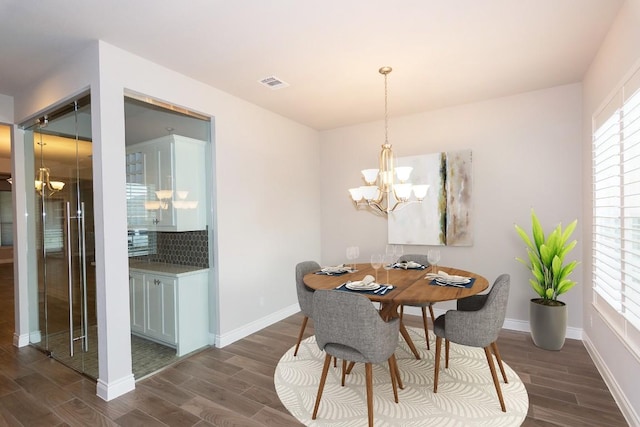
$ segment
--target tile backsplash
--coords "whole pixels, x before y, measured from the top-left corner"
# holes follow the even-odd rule
[[[205,268],[209,267],[208,230],[202,230],[200,231],[178,232],[149,232],[155,234],[155,239],[151,238],[150,240],[155,240],[156,252],[151,254],[134,258],[141,261],[158,262],[193,266]]]

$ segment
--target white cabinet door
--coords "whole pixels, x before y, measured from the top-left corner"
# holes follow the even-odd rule
[[[129,215],[133,214],[142,217],[149,228],[161,231],[193,231],[206,229],[205,172],[205,142],[176,135],[171,135],[127,147],[127,185],[134,190],[140,190],[132,181],[144,181],[144,214],[138,214],[140,203],[135,204],[138,210],[129,209]],[[143,168],[132,163],[140,158],[144,163]],[[134,174],[141,168],[144,172],[144,178]]]
[[[133,268],[129,272],[130,280],[130,296],[131,332],[152,340],[176,347],[178,356],[182,356],[209,344],[209,299],[208,295],[209,281],[209,269],[204,269],[178,275],[169,273],[161,274]]]
[[[149,174],[146,170],[154,164],[149,158],[149,154],[144,147],[131,147],[127,149],[126,160],[126,186],[127,208],[127,220],[129,229],[148,228],[152,225],[155,218],[155,211],[150,209],[148,203],[151,200],[155,200],[155,184],[147,182]],[[154,196],[150,200],[150,194]]]
[[[144,333],[145,327],[145,316],[146,306],[144,285],[145,287],[144,278],[144,274],[130,271],[129,277],[130,287],[130,311],[131,331],[133,332]]]
[[[145,275],[146,305],[147,310],[145,334],[161,341],[175,345],[176,343],[176,301],[175,296],[177,279],[167,276]]]

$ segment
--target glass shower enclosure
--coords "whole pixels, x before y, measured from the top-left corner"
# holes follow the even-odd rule
[[[26,173],[29,181],[33,176],[32,196],[27,198],[29,247],[35,249],[30,258],[29,271],[34,273],[29,280],[29,292],[30,306],[38,309],[31,312],[30,327],[30,342],[53,358],[94,379],[98,377],[97,334],[94,245],[92,157],[90,96],[84,95],[58,106],[24,126],[27,161]],[[31,154],[33,162],[28,161]]]

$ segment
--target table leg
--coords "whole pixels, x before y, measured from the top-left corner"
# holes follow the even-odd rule
[[[400,324],[400,332],[403,337],[407,343],[412,352],[416,358],[416,359],[420,360],[420,356],[404,324],[401,319]]]

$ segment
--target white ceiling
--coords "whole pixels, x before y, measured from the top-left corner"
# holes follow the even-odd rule
[[[204,0],[175,1],[165,0],[42,0],[35,2],[20,0],[0,0],[0,93],[15,96],[93,40],[100,39],[316,129],[324,130],[383,118],[383,79],[377,68],[387,64],[395,69],[389,77],[389,107],[391,116],[408,114],[580,81],[624,0],[336,0],[314,1],[290,0],[250,0],[238,1]],[[259,84],[257,80],[274,75],[291,85],[274,91]]]

